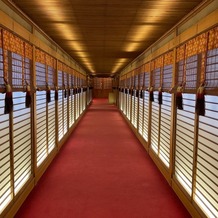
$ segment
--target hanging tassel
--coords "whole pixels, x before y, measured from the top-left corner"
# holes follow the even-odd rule
[[[205,90],[204,83],[202,83],[198,89],[197,92],[196,107],[195,106],[196,112],[199,115],[205,116]]]
[[[51,102],[51,92],[50,87],[47,83],[46,85],[47,86],[46,95],[47,103]]]
[[[67,90],[65,86],[64,87],[64,98],[67,98]]]
[[[55,86],[55,94],[54,98],[55,96],[55,101],[58,101],[58,88],[59,87]]]
[[[31,100],[32,102],[31,95],[31,90],[30,86],[26,80],[26,93],[25,104],[26,108],[29,108],[31,105]]]
[[[71,96],[71,90],[69,86],[68,87],[68,96]]]
[[[160,106],[162,103],[162,88],[160,86],[158,94],[158,102]]]
[[[183,110],[183,96],[182,98],[183,85],[181,84],[177,87],[176,96],[176,107],[181,110]]]
[[[9,114],[13,109],[13,98],[12,89],[7,80],[5,78],[5,86],[6,90],[5,99],[5,103],[4,114]]]
[[[132,96],[134,96],[134,88],[132,88],[131,93]]]
[[[140,98],[143,98],[143,90],[141,88],[140,93]]]
[[[151,86],[149,89],[149,99],[152,103],[154,100],[153,87]]]
[[[136,96],[138,99],[139,95],[139,90],[136,90]]]

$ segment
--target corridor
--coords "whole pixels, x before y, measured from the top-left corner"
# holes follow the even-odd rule
[[[125,121],[116,106],[108,103],[107,99],[93,99],[92,103],[78,125],[60,151],[54,160],[26,200],[16,215],[16,218],[75,218],[171,218],[188,218],[190,215],[175,194],[155,165]]]

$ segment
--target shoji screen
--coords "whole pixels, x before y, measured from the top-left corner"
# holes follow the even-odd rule
[[[79,90],[80,94],[79,92],[80,104],[80,115],[82,113],[83,109],[83,95],[82,82],[82,77],[81,79],[82,75],[80,75],[79,84],[79,88],[80,86]]]
[[[149,93],[148,91],[144,91],[143,94],[144,101],[143,108],[144,106],[143,117],[143,137],[147,143],[148,141],[148,132],[149,116]],[[150,86],[150,64],[148,63],[146,63],[144,67],[144,72],[145,70],[144,77],[144,82],[143,87],[144,85],[144,90],[147,90]]]
[[[73,125],[74,121],[74,97],[72,89],[73,87],[73,76],[71,73],[69,76],[69,89],[70,87],[69,94],[69,128]]]
[[[1,174],[0,181],[0,214],[4,209],[8,204],[9,204],[13,197],[13,188],[11,182],[12,177],[11,167],[10,169],[11,164],[10,160],[11,158],[11,154],[10,156],[11,150],[10,141],[9,114],[5,114],[4,112],[5,98],[5,94],[0,93],[0,129],[1,133],[0,138],[0,170]],[[0,42],[0,88],[3,92],[4,88],[4,80],[5,72],[7,72],[8,66],[5,65],[8,63],[7,51],[3,52],[3,45],[2,39]],[[3,38],[3,31],[0,32],[1,39]],[[3,54],[4,52],[4,56],[3,58]]]
[[[86,107],[87,102],[86,104],[87,100],[86,98],[87,94],[87,90],[86,85],[85,76],[83,76],[82,81],[82,85],[83,89],[82,87],[83,98],[83,102],[82,111],[84,111]]]
[[[10,50],[12,51],[7,54],[11,57],[11,63],[9,60],[9,65],[11,64],[12,77],[13,95],[13,101],[14,105],[13,110],[13,124],[10,131],[13,132],[13,139],[11,142],[13,145],[13,177],[14,183],[13,187],[15,196],[19,191],[25,184],[27,180],[31,177],[32,170],[31,166],[32,162],[31,123],[31,112],[30,107],[26,108],[25,99],[26,93],[24,93],[26,83],[31,84],[30,77],[31,72],[32,54],[32,47],[15,36],[9,33],[8,37],[10,37]]]
[[[194,199],[201,209],[205,212],[208,217],[218,217],[218,150],[218,96],[213,94],[218,92],[218,26],[208,32],[206,36],[208,43],[207,47],[208,51],[204,52],[202,56],[203,61],[202,62],[205,66],[205,73],[201,74],[201,75],[205,81],[205,86],[207,95],[205,97],[205,116],[199,116],[199,125],[197,145],[196,173],[195,180],[196,182],[194,192]],[[202,41],[206,37],[202,34]]]
[[[71,109],[72,118],[72,122],[75,123],[75,115],[76,117],[75,108],[75,95],[74,91],[75,83],[75,78],[74,73],[73,71],[72,80],[72,84],[73,90],[72,88],[72,93],[71,98],[72,96],[72,100],[71,104],[72,102],[71,106],[72,110]]]
[[[153,151],[157,154],[158,154],[159,150],[159,137],[160,113],[160,109],[158,101],[158,88],[160,87],[161,83],[161,74],[163,62],[163,58],[162,56],[158,58],[152,63],[154,64],[154,68],[152,72],[152,81],[154,100],[152,103],[151,112],[151,147]]]
[[[77,118],[79,118],[80,112],[80,100],[81,102],[80,97],[80,88],[79,90],[80,85],[79,74],[77,74],[77,92],[76,97],[77,101],[76,99],[77,103]]]
[[[85,88],[81,88],[82,98],[82,112],[83,112],[85,108],[86,96]]]
[[[192,187],[192,183],[193,161],[193,150],[194,134],[195,102],[195,95],[193,94],[188,94],[184,93],[183,96],[183,105],[184,109],[182,110],[178,110],[177,113],[176,137],[176,142],[175,165],[175,174],[178,180],[181,184],[187,191],[191,196]]]
[[[85,96],[84,93],[85,95],[85,90],[81,85],[81,98],[80,96],[81,100],[81,114],[84,110]]]
[[[206,99],[206,107],[205,116],[200,116],[199,119],[198,144],[197,160],[196,181],[195,189],[194,198],[197,203],[206,213],[210,217],[217,217],[218,213],[218,195],[217,191],[218,177],[218,166],[217,162],[218,152],[218,145],[217,141],[218,137],[218,96],[206,96],[205,101]],[[218,71],[218,67],[216,70]]]
[[[121,109],[123,112],[124,108],[124,94],[125,82],[125,78],[123,75],[121,82],[121,90],[120,94],[121,100],[120,98],[121,102]]]
[[[0,138],[0,144],[1,148],[0,153],[0,168],[1,172],[0,183],[0,214],[12,199],[12,195],[13,191],[11,184],[11,180],[10,157],[10,137],[9,132],[10,134],[9,125],[9,114],[4,114],[4,112],[5,94],[0,93],[0,129],[1,133]],[[3,74],[3,69],[0,69],[1,79]]]
[[[135,103],[134,108],[134,119],[133,124],[135,128],[138,128],[138,103],[139,99],[137,95],[136,95],[137,93],[139,81],[138,76],[138,70],[137,68],[135,77],[134,82],[135,82],[134,97],[134,105]]]
[[[127,116],[128,120],[130,120],[130,116],[131,108],[130,110],[131,104],[131,97],[130,93],[131,83],[131,79],[130,74],[127,74]]]
[[[143,96],[141,96],[141,91],[143,86],[144,74],[144,67],[140,67],[139,70],[139,97],[138,95],[139,103],[139,107],[138,120],[139,118],[138,123],[138,131],[141,136],[143,132]]]
[[[14,152],[13,150],[14,158],[14,190],[15,196],[31,176],[32,153],[31,138],[31,111],[30,107],[26,108],[25,101],[26,93],[21,91],[17,91],[13,93],[13,101],[14,105],[13,112],[13,146]],[[16,53],[12,52],[12,82],[14,90],[19,89],[23,89],[24,85],[24,81],[31,85],[30,77],[31,67],[31,59],[27,57],[23,57]],[[29,47],[31,51],[31,47],[29,46]]]
[[[14,92],[13,94],[14,100],[13,98],[14,104],[13,121],[13,133],[14,137],[13,141],[14,147],[14,188],[15,196],[18,192],[29,178],[30,178],[31,174],[32,155],[31,142],[31,119],[30,108],[26,108],[25,105],[25,98],[26,94],[23,92]]]
[[[80,77],[80,115],[83,111],[84,99],[83,87],[82,83],[83,84],[82,74],[81,76],[80,74],[81,79]]]
[[[123,98],[123,112],[125,116],[127,111],[127,105],[126,107],[127,101],[126,102],[127,98],[126,87],[126,76],[125,74],[124,85]]]
[[[47,156],[47,125],[46,121],[47,121],[46,100],[46,65],[45,60],[46,60],[45,56],[46,54],[42,51],[38,49],[36,49],[36,55],[35,53],[36,59],[35,67],[36,69],[36,84],[37,88],[36,95],[36,128],[37,154],[37,166],[38,166],[44,161]]]
[[[194,93],[197,84],[198,66],[198,56],[195,52],[194,45],[197,45],[191,40],[185,45],[183,45],[177,49],[177,63],[178,67],[177,78],[177,82],[178,86],[181,83],[186,84],[184,89],[190,92],[188,93],[183,93],[183,110],[177,110],[176,127],[176,135],[175,158],[175,174],[177,179],[191,197],[192,192],[193,174],[194,137],[195,113],[195,105],[196,95],[191,93]]]
[[[120,106],[120,110],[123,111],[123,104],[124,106],[123,100],[124,96],[123,98],[124,93],[123,88],[124,90],[124,77],[122,77],[120,78],[119,91],[119,98]]]
[[[168,167],[169,167],[170,161],[170,145],[171,127],[171,94],[167,93],[168,92],[163,92],[163,103],[161,107],[161,112],[160,131],[160,151],[159,155],[164,164]]]
[[[134,72],[132,72],[131,81],[132,86],[131,93],[131,122],[134,126],[135,122],[135,79]]]
[[[56,116],[55,103],[54,84],[56,84],[56,62],[51,56],[47,55],[46,54],[47,72],[47,83],[50,89],[51,101],[47,103],[48,111],[48,149],[48,153],[50,153],[55,147],[55,120]]]
[[[78,117],[77,102],[77,89],[78,91],[77,86],[77,72],[74,72],[74,98],[75,102],[74,103],[75,107],[74,105],[75,111],[75,119],[76,121]]]
[[[81,85],[81,76],[82,75],[78,74],[78,81],[77,79],[78,83],[78,95],[77,93],[78,97],[78,113],[79,111],[78,116],[81,114],[82,104],[82,100]]]
[[[170,162],[170,147],[171,125],[171,94],[168,92],[172,86],[172,77],[173,73],[172,69],[173,69],[172,65],[173,61],[173,52],[171,51],[165,54],[164,54],[153,61],[153,67],[154,69],[151,76],[152,80],[154,97],[154,101],[152,102],[151,113],[151,147],[165,165],[169,168]]]
[[[78,85],[79,87],[79,81],[78,74],[76,74],[76,85],[77,89],[75,97],[76,99],[76,119],[78,119],[80,111],[80,108],[79,105],[80,107],[79,102],[79,90]]]
[[[63,86],[63,78],[62,67],[62,63],[59,62],[58,65],[58,89],[59,87],[58,94],[58,141],[61,141],[62,137],[63,139],[64,133],[64,127],[63,123],[64,118],[63,116],[64,112],[63,107],[63,99],[64,95],[63,91],[64,93]]]
[[[63,120],[64,132],[64,136],[67,133],[68,129],[68,75],[67,71],[68,71],[67,67],[65,65],[65,69],[63,73],[64,90],[62,91],[64,92],[63,95],[64,95],[63,100]]]
[[[85,109],[86,105],[86,95],[85,82],[84,77],[82,74],[81,82],[81,86],[82,100],[82,111],[81,111],[82,113]]]
[[[159,156],[163,163],[168,167],[169,167],[170,163],[170,146],[171,126],[171,95],[169,91],[172,86],[173,66],[173,53],[172,51],[165,54],[164,55],[164,64],[162,72],[162,82],[161,80],[162,86],[162,102],[161,107],[160,128],[160,133],[159,152]]]
[[[4,77],[13,89],[13,111],[4,111],[5,103],[4,99],[6,94],[0,94],[0,128],[1,132],[0,139],[0,144],[1,148],[0,153],[0,169],[1,173],[0,184],[0,212],[1,212],[26,183],[32,174],[32,157],[31,124],[31,111],[30,106],[26,107],[26,95],[25,91],[26,83],[31,84],[30,78],[32,59],[32,48],[31,46],[9,32],[1,29],[0,58],[0,89],[4,88]]]
[[[0,183],[0,214],[12,199],[13,188],[11,184],[11,179],[10,158],[10,138],[9,131],[10,133],[9,126],[9,116],[8,114],[4,114],[4,102],[5,96],[4,94],[0,94],[0,129],[1,133],[0,140],[0,144],[1,148],[0,153],[0,168],[1,172]]]

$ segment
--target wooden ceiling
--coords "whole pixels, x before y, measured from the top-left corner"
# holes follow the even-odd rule
[[[154,42],[170,29],[189,12],[202,2],[202,0],[110,0],[21,0],[11,0],[26,14],[46,33],[81,65],[83,66],[87,73],[99,76],[112,76],[120,71]]]

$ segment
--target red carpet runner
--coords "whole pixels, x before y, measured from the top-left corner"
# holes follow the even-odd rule
[[[107,100],[103,99],[98,100],[94,99],[93,103],[67,142],[63,147],[60,152],[18,212],[15,218],[123,218],[189,218],[189,214],[155,166],[126,123],[115,106],[107,104]]]

